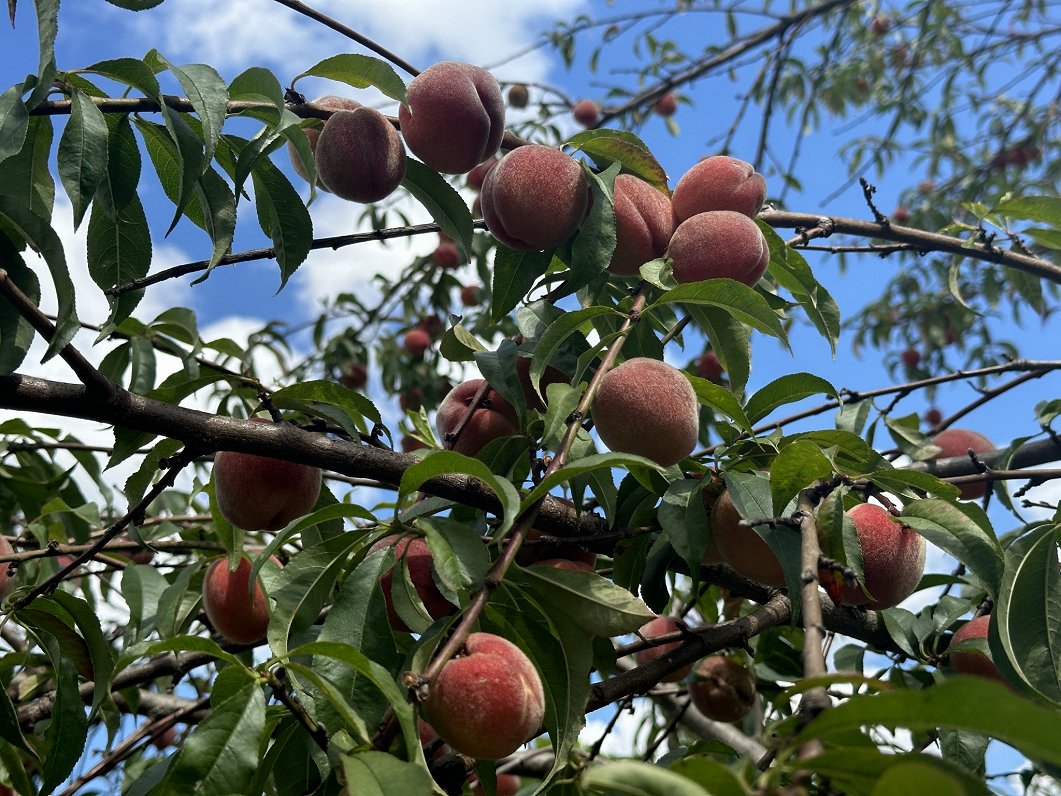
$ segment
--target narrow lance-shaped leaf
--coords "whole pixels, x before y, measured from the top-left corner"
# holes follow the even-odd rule
[[[81,91],[74,91],[72,96],[71,113],[59,143],[57,159],[59,175],[70,199],[73,209],[75,229],[79,226],[90,201],[107,172],[109,129],[104,116],[88,95]]]

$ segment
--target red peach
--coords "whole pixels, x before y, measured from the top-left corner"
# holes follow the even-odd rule
[[[217,559],[208,567],[203,583],[203,608],[209,621],[216,631],[231,642],[239,644],[256,644],[264,640],[269,622],[269,605],[260,582],[256,580],[252,599],[249,584],[252,568],[250,560],[242,557],[235,571],[229,571],[227,559]],[[271,560],[278,568],[281,562],[272,556]]]
[[[593,127],[600,121],[600,108],[594,101],[587,99],[582,99],[575,103],[573,107],[573,116],[576,122],[584,127],[589,128]]]
[[[703,353],[697,362],[697,373],[700,377],[716,383],[720,383],[722,378],[723,368],[717,355],[713,350],[709,350]]]
[[[621,174],[614,180],[614,206],[616,229],[616,246],[607,270],[619,276],[636,276],[641,265],[663,255],[674,231],[674,222],[669,198],[642,180],[629,174]]]
[[[921,363],[921,356],[920,352],[912,348],[908,348],[901,352],[900,357],[903,364],[910,369],[916,368]]]
[[[467,186],[473,190],[480,191],[487,175],[497,163],[499,159],[495,156],[481,163],[468,172],[466,179]]]
[[[748,162],[731,157],[718,155],[705,158],[695,165],[678,181],[671,198],[675,219],[680,223],[700,213],[725,210],[737,212],[752,218],[757,214],[765,199],[767,188],[765,178]]]
[[[432,346],[432,338],[424,329],[415,328],[407,332],[403,340],[403,346],[406,351],[418,358],[423,357],[425,353]]]
[[[952,652],[949,656],[951,668],[957,673],[973,675],[1009,684],[992,660],[978,650]],[[955,647],[964,641],[987,638],[991,621],[991,615],[982,615],[963,624],[954,634],[950,643],[950,647]]]
[[[436,619],[449,615],[456,610],[455,606],[446,599],[439,589],[433,577],[433,561],[428,543],[422,537],[390,535],[379,540],[370,548],[370,552],[394,546],[395,560],[404,559],[412,582],[420,599],[431,618]],[[381,576],[380,585],[385,599],[388,618],[392,629],[401,632],[408,632],[409,628],[400,617],[394,607],[392,595],[394,572],[390,569]]]
[[[429,448],[429,446],[417,438],[405,435],[400,439],[400,446],[403,452],[410,453],[416,450]]]
[[[673,618],[665,616],[659,616],[640,627],[640,633],[649,640],[656,636],[660,636],[679,631],[681,627]],[[638,666],[646,664],[666,653],[674,650],[681,646],[682,641],[676,641],[637,651],[634,656]],[[661,682],[676,682],[687,676],[692,669],[692,663],[663,677]]]
[[[934,427],[942,422],[943,416],[941,410],[935,407],[932,407],[925,411],[924,422],[930,427]]]
[[[660,97],[653,106],[653,111],[657,114],[664,117],[668,117],[674,114],[677,109],[677,99],[673,93],[669,92]]]
[[[352,390],[358,390],[365,386],[367,382],[367,369],[361,362],[348,362],[343,368],[339,380],[340,384]]]
[[[932,437],[932,442],[943,450],[933,459],[942,459],[968,455],[970,448],[976,455],[994,450],[994,444],[984,436],[974,431],[958,428],[949,428]],[[981,497],[987,492],[987,484],[982,482],[964,485],[960,487],[960,498],[967,500],[973,500]]]
[[[439,244],[432,254],[432,258],[435,264],[445,269],[452,269],[459,266],[461,259],[458,247],[454,241],[446,241]]]
[[[495,390],[489,388],[471,416],[452,449],[473,457],[489,442],[498,438],[520,434],[519,420],[515,409]],[[473,398],[485,381],[481,379],[473,379],[457,386],[444,398],[436,414],[436,429],[446,448],[451,447],[451,442],[446,438],[453,434],[467,411]]]
[[[754,704],[756,693],[755,682],[747,668],[732,659],[722,656],[711,656],[702,660],[695,670],[694,679],[690,684],[688,691],[693,703],[702,714],[717,721],[728,722],[737,721],[748,713]]]
[[[727,489],[721,493],[712,506],[710,521],[711,537],[723,561],[741,575],[774,588],[785,587],[784,574],[779,561],[769,546],[752,527],[740,525],[741,517]]]
[[[467,307],[473,307],[477,306],[481,303],[480,299],[482,288],[474,285],[465,285],[460,292],[460,298],[463,305]]]
[[[313,100],[311,104],[319,108],[330,111],[346,110],[351,111],[363,107],[360,103],[352,99],[331,95],[326,95]],[[294,145],[289,141],[286,146],[294,171],[303,179],[308,181],[309,175],[300,155]],[[311,153],[315,153],[321,130],[314,127],[303,127],[303,132],[308,140]],[[331,192],[318,177],[317,188]]]
[[[390,122],[379,111],[363,107],[352,111],[341,110],[334,113],[326,122],[317,143],[316,154],[319,179],[335,195],[347,200],[362,203],[379,201],[395,191],[405,176],[406,154],[399,135]]]
[[[748,216],[732,211],[720,210],[701,213],[682,222],[675,231],[670,241],[667,254],[671,260],[674,278],[681,284],[716,278],[730,278],[753,287],[764,274],[769,263],[769,247],[761,230]]]

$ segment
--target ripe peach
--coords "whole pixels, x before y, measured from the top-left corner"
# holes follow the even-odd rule
[[[697,441],[699,432],[698,403],[695,391],[681,371],[661,361],[648,358],[632,358],[605,374],[592,408],[592,415],[599,437],[611,450],[642,455],[665,467],[676,464],[691,453]]]
[[[478,66],[449,61],[434,65],[413,79],[407,87],[407,103],[400,106],[398,116],[401,130],[409,149],[429,167],[443,173],[454,174],[466,173],[498,151],[503,136],[505,108],[499,85],[490,73]]]
[[[318,173],[321,181],[336,195],[350,201],[365,203],[378,201],[388,196],[399,186],[405,174],[406,154],[399,135],[390,122],[376,110],[362,107],[352,111],[341,110],[334,113],[325,124],[317,143],[316,153]]]
[[[697,362],[697,373],[700,377],[716,383],[721,383],[723,371],[723,368],[717,355],[712,349],[704,352]]]
[[[479,306],[481,299],[482,288],[475,285],[465,285],[460,292],[460,298],[463,305],[467,307],[472,307]]]
[[[670,241],[667,254],[671,260],[674,278],[681,284],[715,278],[730,278],[753,287],[764,274],[769,263],[769,248],[761,229],[747,216],[730,210],[718,210],[697,214],[679,224]]]
[[[723,561],[741,575],[774,588],[785,587],[784,575],[779,561],[767,543],[751,527],[740,525],[741,518],[727,489],[721,493],[712,507],[710,521],[711,537]]]
[[[724,722],[737,721],[750,711],[754,703],[756,692],[754,680],[746,667],[728,657],[720,656],[711,656],[702,660],[697,666],[688,690],[693,703],[700,712],[709,718]]]
[[[415,357],[422,357],[432,344],[432,338],[424,329],[415,328],[408,331],[403,339],[403,345],[404,349]]]
[[[419,387],[414,386],[399,395],[399,406],[402,411],[406,412],[410,410],[417,411],[421,408],[423,400],[423,390]]]
[[[675,632],[681,629],[677,622],[672,617],[659,616],[640,627],[640,633],[648,639]],[[643,665],[681,646],[681,641],[675,641],[639,651],[633,654],[638,665]],[[692,669],[692,663],[662,678],[662,682],[675,682],[682,679],[688,675]]]
[[[491,233],[504,244],[519,250],[542,250],[562,243],[572,236],[582,222],[589,206],[589,187],[579,163],[559,150],[540,145],[526,145],[506,154],[486,176],[480,197],[483,216]]]
[[[435,264],[445,269],[450,269],[458,267],[461,261],[459,250],[455,242],[451,241],[445,241],[439,243],[437,247],[432,254],[432,258]]]
[[[410,453],[416,450],[429,448],[429,446],[417,438],[405,435],[400,439],[400,446],[403,452]]]
[[[668,92],[660,97],[653,106],[653,111],[660,116],[667,117],[673,115],[677,109],[677,99],[673,93]]]
[[[934,459],[941,459],[962,456],[967,456],[969,449],[978,454],[994,450],[994,444],[984,436],[974,431],[958,428],[948,428],[932,438],[932,443],[943,449]],[[987,492],[987,483],[983,482],[964,485],[960,487],[960,498],[967,500],[973,500],[981,497]]]
[[[249,559],[243,557],[235,571],[230,571],[226,559],[217,559],[208,567],[203,583],[203,608],[209,621],[216,631],[231,642],[239,644],[257,644],[265,639],[269,620],[269,605],[259,580],[255,583],[252,601],[249,585],[252,565]],[[272,556],[271,561],[280,566],[279,560]]]
[[[519,434],[521,430],[516,410],[498,393],[490,387],[475,409],[452,449],[473,457],[489,442],[498,438]],[[456,429],[484,380],[473,379],[457,386],[444,398],[436,414],[436,429],[446,448],[451,447],[451,441],[447,439]]]
[[[582,99],[575,103],[573,107],[573,114],[575,121],[584,127],[588,128],[593,127],[597,124],[600,118],[600,108],[594,101],[587,99]]]
[[[629,174],[621,174],[614,180],[614,205],[616,229],[616,246],[608,270],[614,274],[622,276],[636,276],[641,265],[662,256],[674,231],[674,221],[668,197],[642,180]]]
[[[342,372],[339,378],[339,383],[351,390],[357,390],[365,386],[367,382],[367,369],[362,363],[354,361],[348,363],[342,368]]]
[[[404,559],[412,582],[421,601],[432,619],[438,619],[457,610],[442,594],[435,582],[432,572],[432,556],[426,540],[421,537],[391,535],[379,540],[370,548],[370,552],[394,546],[396,559]],[[393,577],[393,568],[381,575],[380,584],[385,599],[388,618],[392,629],[401,632],[408,632],[409,628],[395,610],[392,597]]]
[[[486,177],[489,172],[497,163],[499,159],[495,155],[469,171],[466,177],[466,183],[469,188],[477,191],[481,190]]]
[[[273,458],[229,451],[220,451],[215,456],[213,470],[216,502],[221,515],[235,526],[247,531],[265,530],[277,531],[295,519],[308,513],[315,505],[320,492],[321,472],[319,468]],[[265,418],[252,418],[252,422],[269,423]]]
[[[921,363],[921,356],[920,352],[913,348],[907,348],[900,353],[900,358],[905,367],[911,369],[915,368]]]
[[[532,662],[517,646],[498,636],[487,633],[473,633],[468,637],[461,654],[447,662],[431,686],[423,706],[425,715],[440,736],[458,752],[477,759],[494,760],[511,754],[539,731],[544,713],[544,691],[539,675]]]
[[[514,108],[521,109],[527,107],[529,100],[529,89],[527,85],[520,83],[516,83],[509,88],[507,96],[508,104]]]
[[[951,667],[956,673],[968,674],[995,680],[1004,683],[1008,683],[991,659],[978,650],[952,652],[949,657]],[[981,638],[986,639],[988,634],[991,620],[990,615],[982,615],[963,624],[954,634],[950,644],[952,648],[964,641]]]
[[[932,407],[925,411],[924,420],[925,424],[931,427],[935,426],[942,422],[943,416],[941,410],[935,407]]]
[[[865,586],[869,596],[857,585],[851,586],[837,583],[831,572],[820,571],[819,576],[822,584],[835,602],[847,605],[864,605],[868,608],[879,610],[896,606],[915,591],[924,571],[926,549],[924,537],[895,520],[887,510],[877,504],[863,503],[852,508],[847,514],[854,524],[862,552]]]
[[[172,746],[177,742],[178,736],[177,730],[171,726],[154,737],[151,743],[160,751]]]
[[[698,214],[710,211],[727,210],[737,212],[752,218],[757,214],[766,197],[766,180],[749,162],[730,157],[720,155],[708,157],[700,161],[681,177],[674,189],[671,200],[676,220],[680,223]]]
[[[313,100],[312,105],[322,109],[332,111],[344,110],[353,111],[363,106],[353,99],[331,95],[326,95]],[[288,142],[286,146],[293,169],[301,178],[308,181],[309,175],[298,151],[292,143]],[[309,142],[310,151],[315,154],[317,144],[321,130],[312,127],[302,128]],[[318,177],[317,188],[331,192]]]
[[[589,573],[595,573],[594,567],[583,561],[574,560],[565,558],[551,558],[535,562],[532,566],[545,566],[560,570],[579,571]]]
[[[521,788],[522,781],[520,777],[515,775],[504,773],[496,774],[496,783],[495,796],[515,796]],[[478,780],[474,780],[471,784],[471,791],[474,796],[485,796],[485,789]]]
[[[518,357],[516,361],[516,371],[525,396],[528,408],[541,412],[546,411],[546,405],[533,388],[530,378],[530,367],[533,360],[529,357]],[[566,383],[570,381],[566,374],[551,366],[547,366],[539,380],[539,387],[544,395],[550,384],[559,383]]]
[[[901,225],[906,224],[911,215],[909,209],[900,205],[893,212],[890,220],[895,223]]]
[[[444,321],[437,315],[431,313],[420,318],[417,324],[417,328],[424,331],[433,339],[437,338],[445,329]]]
[[[0,597],[6,596],[9,591],[12,584],[12,576],[9,574],[11,562],[0,562]],[[0,536],[0,555],[6,556],[14,554],[14,550],[9,540],[4,536]]]

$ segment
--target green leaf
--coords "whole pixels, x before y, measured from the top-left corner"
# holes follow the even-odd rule
[[[306,207],[288,179],[268,159],[258,159],[252,170],[258,220],[262,231],[272,239],[276,257],[281,273],[281,290],[290,277],[305,260],[309,253],[313,237],[313,224]]]
[[[210,794],[235,794],[244,792],[246,783],[252,779],[260,761],[260,742],[265,729],[266,705],[261,686],[256,683],[250,683],[219,704],[214,704],[212,710],[186,738],[170,767],[162,787],[157,790],[158,796],[186,796],[193,793]]]
[[[826,380],[810,373],[798,372],[779,377],[759,390],[749,399],[745,408],[750,422],[754,424],[765,418],[776,408],[789,403],[793,403],[814,395],[824,394],[836,398],[840,396],[834,386]]]
[[[164,0],[106,0],[111,4],[124,9],[135,11],[145,10],[156,7],[161,4]]]
[[[402,181],[402,186],[427,209],[433,219],[445,234],[454,239],[467,256],[472,252],[473,218],[465,201],[449,183],[437,172],[412,158],[407,158],[405,175]]]
[[[1061,747],[1056,742],[1057,713],[1055,709],[1042,706],[1015,695],[1006,686],[982,678],[957,676],[918,691],[901,691],[854,697],[822,713],[797,734],[791,743],[794,747],[811,739],[828,740],[836,735],[858,731],[862,727],[904,727],[914,731],[930,730],[939,727],[950,727],[980,733],[1001,741],[1034,759],[1054,765],[1061,765]]]
[[[527,252],[517,251],[499,243],[495,250],[494,264],[491,294],[491,320],[496,323],[500,321],[523,300],[537,279],[545,273],[552,259],[552,249],[541,252]]]
[[[752,429],[752,425],[743,407],[731,391],[706,379],[684,373],[696,391],[699,403],[707,406],[716,412],[731,419],[744,431],[750,433]]]
[[[154,71],[147,63],[138,59],[124,57],[98,62],[84,69],[85,72],[99,74],[137,89],[150,99],[157,101],[161,101],[161,89]]]
[[[424,530],[431,555],[433,567],[443,585],[454,591],[479,588],[483,583],[490,564],[489,554],[479,534],[464,523],[436,517],[430,520],[422,517],[416,524]]]
[[[0,222],[18,234],[35,251],[42,256],[49,268],[58,301],[56,328],[42,361],[46,361],[52,357],[69,342],[80,327],[76,314],[73,282],[70,277],[61,240],[46,220],[35,215],[25,206],[7,196],[0,195]]]
[[[682,776],[702,786],[713,796],[746,796],[746,791],[737,776],[722,763],[707,757],[690,756],[679,760],[669,766],[669,770]]]
[[[535,348],[529,374],[531,385],[539,385],[547,367],[557,349],[570,337],[579,332],[581,326],[603,315],[610,315],[621,318],[621,314],[611,307],[595,306],[564,314],[552,322],[541,336]]]
[[[353,755],[344,755],[340,756],[342,780],[345,784],[345,792],[362,796],[387,796],[398,793],[411,794],[426,794],[435,792],[435,785],[431,776],[424,767],[400,760],[392,755],[376,751],[366,751]]]
[[[143,277],[148,273],[153,255],[148,222],[139,198],[134,194],[130,202],[115,208],[117,216],[113,217],[98,205],[94,205],[89,220],[87,242],[87,251],[89,272],[95,283],[103,290],[130,282]],[[143,290],[125,292],[115,297],[110,297],[111,313],[109,323],[115,325],[129,317],[145,294]]]
[[[0,301],[0,375],[7,375],[17,370],[24,360],[32,343],[35,333],[33,328],[9,301]],[[34,271],[27,266],[18,251],[4,233],[0,229],[0,262],[7,275],[29,299],[35,305],[39,305],[41,293],[39,281]]]
[[[50,170],[50,154],[53,135],[52,121],[48,116],[30,116],[22,149],[1,163],[4,177],[0,182],[0,196],[10,196],[23,205],[29,207],[34,214],[42,218],[50,218],[53,211],[55,187]]]
[[[114,670],[115,658],[110,646],[103,634],[97,613],[86,601],[64,591],[56,591],[51,599],[67,613],[84,640],[90,656],[94,686],[92,706],[94,710],[98,709],[105,699],[109,697],[111,680]]]
[[[687,563],[694,578],[699,571],[701,560],[708,547],[709,539],[707,516],[701,494],[700,482],[692,479],[678,479],[669,484],[658,512],[658,520],[672,547]]]
[[[549,566],[528,566],[524,572],[531,590],[541,603],[550,605],[568,616],[588,633],[604,638],[631,632],[655,617],[655,613],[629,591],[594,573],[560,569]]]
[[[165,234],[168,235],[178,223],[193,195],[193,188],[202,173],[209,165],[203,154],[204,142],[197,128],[193,128],[184,115],[163,104],[161,108],[161,114],[170,137],[176,145],[175,151],[177,160],[179,179],[174,215]]]
[[[658,464],[644,457],[632,454],[610,452],[602,454],[592,454],[579,459],[555,471],[538,483],[533,490],[524,497],[519,512],[526,511],[529,507],[546,496],[554,487],[591,472],[619,468],[641,467],[660,472],[664,470]]]
[[[650,313],[655,307],[675,303],[707,305],[724,310],[738,320],[761,332],[778,338],[788,348],[789,344],[787,335],[777,315],[762,296],[752,288],[730,279],[712,279],[693,283],[684,284],[664,293],[652,304],[645,308],[644,314]]]
[[[41,784],[38,792],[42,795],[51,793],[69,777],[85,748],[88,730],[88,720],[78,687],[77,671],[70,659],[53,648],[58,644],[47,644],[56,679],[55,699],[49,724],[45,736],[45,748],[41,758]]]
[[[1000,202],[996,208],[998,212],[1010,217],[1048,224],[1056,229],[1061,229],[1061,198],[1054,196],[1018,196]]]
[[[382,419],[379,411],[369,399],[360,393],[345,388],[333,382],[325,380],[313,380],[293,384],[273,393],[272,400],[277,407],[295,409],[330,420],[337,423],[355,438],[359,431],[359,424],[366,420],[373,425],[382,424]]]
[[[295,77],[291,82],[292,86],[303,77],[314,76],[340,81],[356,88],[376,87],[387,96],[402,103],[406,102],[406,93],[405,84],[390,65],[381,59],[369,56],[354,54],[341,54],[324,59]]]
[[[970,796],[990,793],[982,781],[952,763],[924,754],[885,754],[875,748],[854,748],[847,746],[837,749],[830,749],[808,760],[808,764],[799,769],[819,773],[845,793],[876,794],[882,781],[888,784],[887,794],[915,793],[966,794]]]
[[[278,111],[284,108],[283,90],[277,78],[267,69],[263,67],[250,67],[233,79],[228,88],[229,99],[233,101],[262,101],[272,103]]]
[[[567,289],[575,290],[589,284],[606,270],[612,258],[616,244],[616,222],[614,209],[613,184],[620,168],[614,164],[598,175],[583,165],[583,172],[590,186],[591,200],[589,211],[572,243],[571,266],[573,278]]]
[[[26,137],[29,124],[29,115],[22,97],[23,84],[15,84],[0,95],[0,163],[22,150]]]
[[[712,347],[719,359],[729,378],[733,393],[742,394],[750,374],[750,336],[747,327],[727,311],[715,307],[691,305],[687,307],[688,314],[703,328],[712,343]]]
[[[601,128],[582,132],[571,137],[563,144],[587,153],[602,170],[614,163],[620,163],[624,171],[637,176],[665,194],[669,196],[666,172],[643,141],[633,133],[619,130]]]
[[[189,64],[178,66],[169,61],[156,50],[152,50],[145,58],[156,59],[168,69],[177,79],[196,112],[203,127],[205,152],[201,162],[203,173],[213,158],[226,116],[229,97],[228,91],[222,78],[213,67],[202,64]]]
[[[506,532],[512,525],[520,509],[519,494],[511,482],[492,473],[484,463],[478,460],[453,451],[433,451],[404,472],[400,485],[399,497],[410,494],[415,491],[424,483],[434,477],[449,474],[460,473],[480,479],[492,490],[502,505],[503,512],[502,521],[496,532],[500,535]]]
[[[37,83],[26,103],[28,108],[32,109],[45,99],[53,88],[52,84],[57,74],[54,52],[55,39],[58,33],[58,20],[59,0],[35,0],[37,14],[39,49],[39,64],[37,74]]]
[[[783,448],[775,459],[771,467],[771,477],[770,482],[772,499],[773,515],[779,515],[793,498],[802,490],[818,480],[825,480],[833,475],[833,466],[818,446],[806,440],[800,440]]]
[[[791,435],[784,438],[782,445],[791,444],[798,440],[808,440],[818,446],[828,457],[839,471],[849,474],[861,474],[880,470],[889,465],[887,461],[867,444],[860,436],[847,431],[826,429],[818,431],[807,432]]]
[[[710,796],[709,792],[691,780],[680,774],[650,763],[631,760],[622,760],[614,762],[590,767],[586,769],[581,778],[581,786],[592,793],[601,793],[610,796],[621,794],[632,796]]]
[[[930,542],[953,556],[978,577],[992,596],[998,595],[1003,576],[1003,554],[997,538],[953,504],[941,500],[930,499],[913,502],[905,506],[901,515],[902,519]]]
[[[71,201],[73,212],[75,229],[80,225],[89,203],[107,172],[109,129],[103,114],[85,92],[74,90],[72,97],[71,114],[59,143],[57,159],[59,175]]]
[[[1011,675],[1008,679],[1025,684],[1043,698],[1061,707],[1061,569],[1058,564],[1060,534],[1058,525],[1043,524],[1013,541],[1006,549],[1004,571],[990,625],[989,639],[993,658],[1003,673]]]

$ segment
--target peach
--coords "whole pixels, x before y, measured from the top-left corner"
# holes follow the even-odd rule
[[[756,215],[764,202],[766,194],[766,182],[764,177],[756,172],[751,164],[735,158],[719,155],[703,159],[682,176],[674,189],[671,200],[676,220],[680,223],[698,214],[710,211],[728,210],[744,214],[750,218]]]
[[[407,102],[399,107],[398,116],[402,134],[410,150],[429,167],[443,173],[454,174],[466,173],[496,153],[500,146],[505,127],[505,108],[499,85],[490,73],[478,66],[450,61],[434,65],[417,76],[407,85]]]
[[[926,550],[924,537],[895,520],[887,510],[877,504],[863,503],[852,508],[847,514],[854,524],[862,553],[865,590],[856,585],[847,585],[836,581],[832,573],[823,570],[819,572],[820,581],[835,602],[847,605],[862,605],[879,611],[897,605],[914,592],[924,572]]]
[[[589,128],[593,127],[600,121],[600,108],[594,101],[587,99],[582,99],[575,103],[572,110],[575,121],[584,127]]]
[[[957,673],[973,675],[1009,684],[994,663],[989,657],[978,650],[952,652],[949,656],[951,668]],[[950,643],[951,648],[971,639],[986,639],[989,631],[991,619],[990,615],[982,615],[963,624],[954,634]]]
[[[994,450],[994,444],[984,436],[974,431],[958,428],[949,428],[932,437],[932,442],[943,450],[933,459],[940,459],[956,457],[966,457],[970,449],[977,454],[988,452]],[[988,491],[986,482],[964,485],[960,487],[960,498],[967,500],[973,500],[981,497]]]
[[[920,352],[913,348],[907,348],[900,353],[900,358],[904,366],[910,369],[916,368],[921,363],[921,356]]]
[[[688,690],[693,703],[702,714],[717,721],[730,722],[739,720],[751,710],[756,696],[755,682],[746,667],[728,657],[720,656],[711,656],[702,660],[697,666]]]
[[[325,124],[317,142],[316,155],[319,178],[335,195],[350,201],[365,203],[378,201],[388,196],[397,189],[405,175],[406,155],[399,135],[390,122],[376,110],[362,107],[352,111],[341,110],[334,113]]]
[[[435,264],[445,269],[451,269],[459,267],[461,259],[458,247],[454,241],[453,240],[440,242],[432,254],[432,258]]]
[[[529,89],[526,84],[516,83],[511,86],[508,91],[507,96],[508,103],[511,107],[519,109],[525,108],[529,103]]]
[[[541,412],[546,411],[546,405],[533,388],[530,378],[530,367],[533,360],[529,357],[518,357],[516,361],[516,370],[527,404],[528,408]],[[547,365],[539,380],[539,388],[544,395],[547,389],[548,385],[556,383],[569,383],[569,379],[564,372]]]
[[[699,431],[698,401],[694,389],[681,371],[661,361],[648,358],[633,358],[613,369],[604,376],[592,408],[592,415],[598,434],[605,445],[612,450],[644,456],[665,467],[676,464],[691,453],[697,442]]]
[[[673,115],[677,109],[677,99],[673,93],[669,92],[660,97],[652,106],[655,113],[661,116],[666,117]]]
[[[941,423],[943,418],[941,410],[935,407],[931,407],[924,413],[924,423],[930,427],[934,427]]]
[[[415,328],[408,331],[403,339],[403,348],[415,357],[419,358],[424,356],[425,352],[432,346],[432,337],[424,330],[419,328]]]
[[[522,782],[521,778],[515,775],[504,773],[500,773],[496,775],[496,783],[495,796],[515,796],[521,788]],[[485,796],[485,789],[478,780],[474,780],[471,784],[471,791],[473,796]]]
[[[437,338],[445,329],[444,321],[437,315],[431,313],[420,318],[417,324],[417,328],[423,330],[433,339]]]
[[[321,485],[321,471],[317,467],[251,454],[220,450],[214,457],[213,475],[217,507],[224,518],[233,525],[247,531],[277,531],[295,519],[308,513],[317,502]],[[269,423],[265,418],[252,418],[252,422]]]
[[[784,574],[779,561],[769,546],[752,527],[740,525],[741,517],[727,489],[721,493],[712,506],[710,520],[711,538],[722,560],[738,573],[750,579],[775,588],[785,587]]]
[[[436,414],[436,429],[445,446],[463,454],[474,456],[489,442],[495,439],[519,434],[521,429],[516,411],[509,402],[493,389],[489,387],[456,441],[452,442],[452,436],[471,404],[472,399],[484,383],[483,379],[472,379],[453,388],[443,400]]]
[[[721,384],[723,368],[717,354],[712,350],[708,350],[703,353],[697,362],[697,375],[710,381]]]
[[[411,410],[416,412],[421,408],[423,401],[423,390],[419,387],[414,386],[399,395],[399,407],[404,412]]]
[[[152,741],[153,745],[160,751],[172,746],[177,742],[178,736],[177,730],[171,726],[154,737]]]
[[[412,582],[421,601],[432,619],[438,619],[452,613],[457,609],[443,595],[435,582],[432,572],[432,557],[427,541],[423,537],[391,535],[379,540],[370,548],[370,552],[394,546],[396,559],[404,559]],[[380,584],[385,599],[388,618],[392,629],[401,632],[408,632],[409,628],[395,610],[392,597],[393,579],[393,568],[381,575]]]
[[[465,285],[460,292],[460,298],[463,305],[467,307],[472,307],[479,306],[481,302],[481,298],[482,288],[475,285]]]
[[[540,677],[532,662],[516,645],[496,635],[480,632],[469,635],[460,654],[447,662],[431,686],[423,706],[426,717],[442,739],[458,752],[479,760],[495,760],[511,754],[539,731],[544,714],[544,692]]]
[[[234,571],[229,570],[227,559],[217,559],[208,567],[203,583],[203,608],[210,623],[216,631],[232,643],[241,644],[257,644],[264,640],[269,622],[269,605],[260,581],[255,583],[252,600],[249,584],[252,567],[250,560],[244,557]],[[269,560],[279,567],[281,563],[274,556]]]
[[[589,206],[590,196],[588,184],[579,163],[569,156],[553,148],[534,144],[520,147],[506,155],[486,176],[480,197],[483,216],[490,232],[503,244],[518,250],[541,250],[561,244],[571,237],[582,223]]]
[[[403,452],[407,453],[411,453],[416,450],[423,449],[427,449],[429,446],[417,438],[405,435],[400,439],[400,446]]]
[[[354,361],[348,363],[343,367],[339,380],[340,384],[352,390],[357,390],[365,386],[367,382],[367,369],[362,363]]]
[[[674,231],[674,222],[669,198],[642,180],[629,174],[619,174],[614,181],[614,205],[616,229],[616,246],[608,269],[611,273],[621,276],[636,276],[641,265],[663,255]]]
[[[769,263],[769,247],[761,229],[747,216],[730,210],[718,210],[697,214],[679,224],[670,241],[667,254],[671,261],[674,277],[680,284],[716,278],[730,278],[753,287],[764,274]]]
[[[909,221],[911,213],[905,206],[899,205],[893,212],[890,220],[897,224],[901,225],[905,224]]]
[[[655,636],[659,636],[679,631],[681,628],[673,618],[665,616],[658,616],[641,627],[640,632],[646,639],[650,640]],[[681,641],[676,641],[637,651],[634,656],[638,666],[646,664],[667,653],[681,646]],[[663,677],[661,682],[675,682],[682,679],[688,675],[692,668],[692,663]]]
[[[353,99],[331,95],[325,95],[314,100],[311,104],[319,108],[330,111],[346,110],[353,111],[363,106]],[[293,169],[301,178],[308,181],[309,175],[298,151],[293,144],[289,141],[286,146]],[[321,130],[313,127],[305,127],[301,129],[309,141],[310,152],[315,153],[318,140]],[[318,177],[317,187],[325,191],[329,190]]]
[[[497,163],[499,159],[495,156],[481,163],[467,173],[466,180],[467,186],[473,190],[480,191],[487,175]]]
[[[6,596],[12,585],[12,577],[10,573],[11,562],[0,562],[0,597]],[[14,554],[14,550],[8,538],[4,536],[0,536],[0,556],[8,556]]]
[[[532,566],[539,566],[571,571],[579,571],[589,573],[594,573],[595,571],[593,566],[583,561],[575,560],[564,558],[551,558],[535,562]]]

